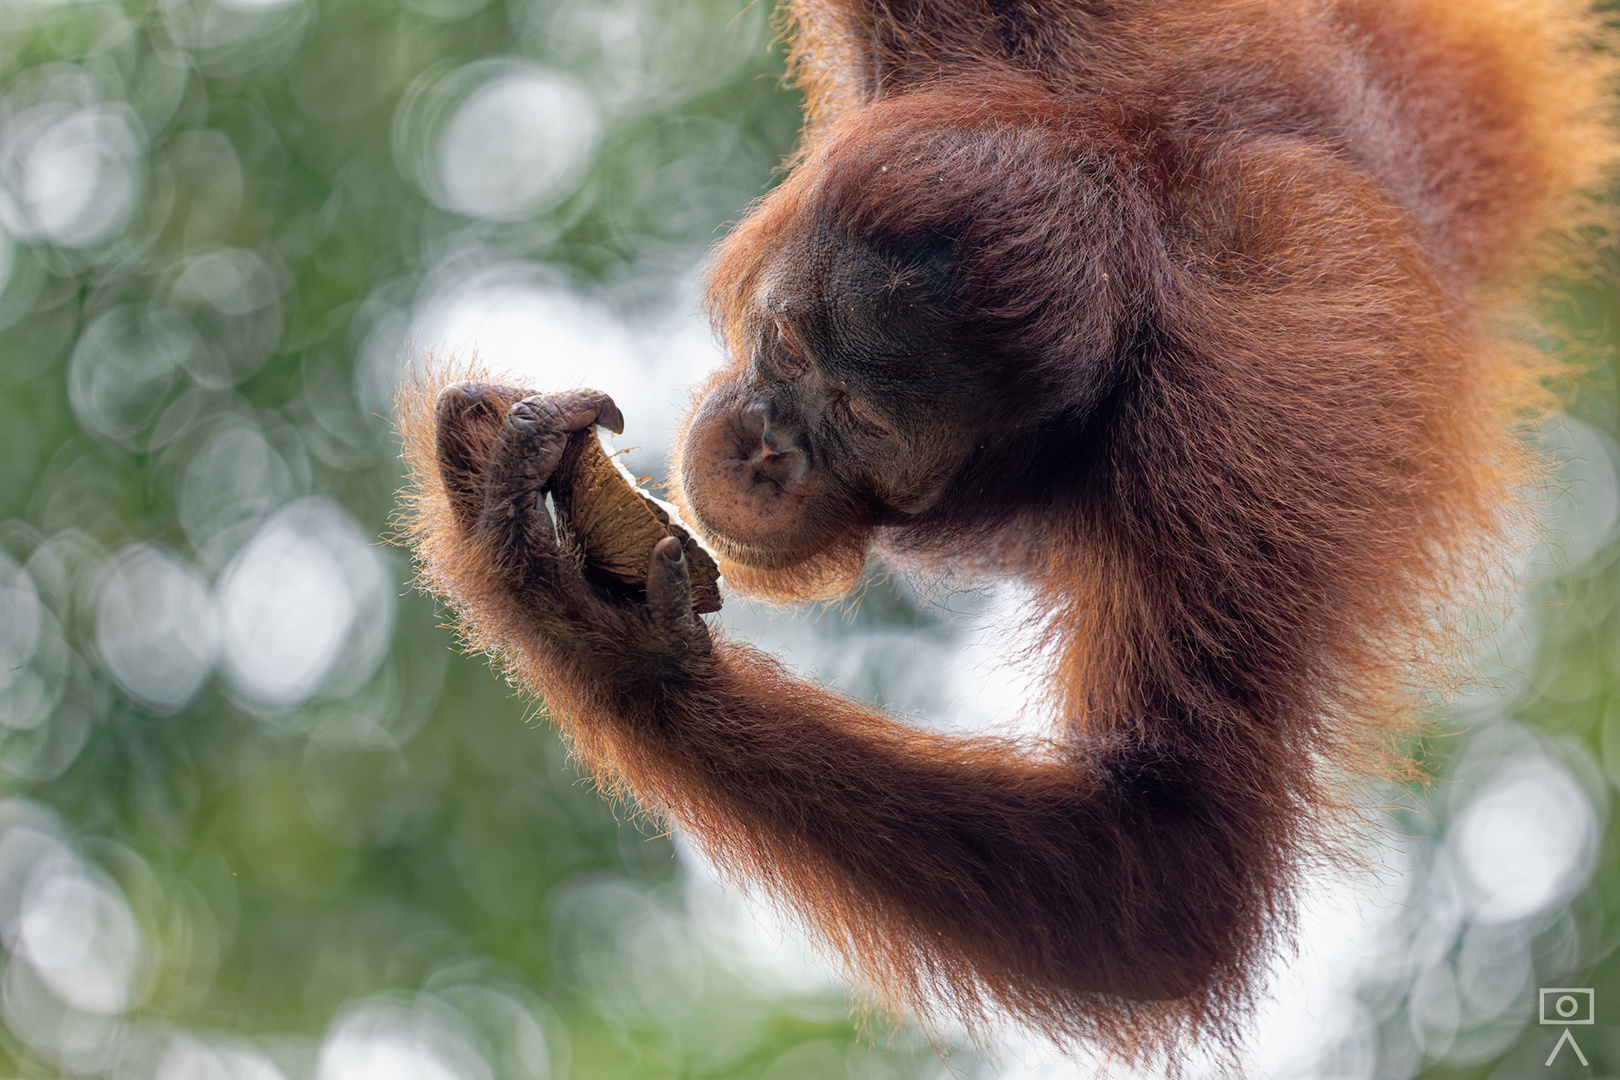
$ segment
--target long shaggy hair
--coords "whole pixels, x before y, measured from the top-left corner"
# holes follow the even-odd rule
[[[1255,992],[1255,974],[1288,931],[1300,869],[1329,850],[1365,780],[1405,775],[1416,694],[1452,677],[1458,615],[1527,520],[1522,499],[1542,468],[1526,432],[1550,404],[1551,360],[1528,344],[1539,283],[1572,261],[1616,142],[1600,106],[1613,66],[1579,5],[1478,0],[1191,0],[1006,4],[983,0],[794,0],[785,11],[793,77],[806,96],[806,134],[790,174],[716,249],[706,305],[734,360],[709,385],[747,377],[746,318],[770,255],[789,239],[824,234],[875,243],[934,230],[956,245],[957,339],[980,344],[1008,389],[984,400],[983,445],[946,503],[913,521],[861,529],[821,560],[788,567],[724,564],[730,586],[779,599],[823,596],[848,582],[871,550],[897,563],[1022,576],[1038,597],[1049,642],[1052,746],[1038,755],[1007,740],[932,735],[792,674],[776,661],[717,633],[674,675],[649,676],[631,623],[614,614],[549,614],[514,588],[514,550],[457,519],[455,499],[476,497],[501,426],[498,410],[466,420],[470,451],[451,461],[435,446],[434,391],[468,372],[439,371],[404,388],[399,417],[410,474],[403,520],[425,587],[449,600],[468,648],[493,654],[544,702],[602,784],[690,834],[722,869],[786,902],[880,1004],[907,1015],[980,1027],[1007,1013],[1062,1041],[1091,1040],[1126,1059],[1175,1054],[1192,1036],[1232,1045]],[[1053,451],[1027,439],[1031,412],[1049,425],[1084,414]]]

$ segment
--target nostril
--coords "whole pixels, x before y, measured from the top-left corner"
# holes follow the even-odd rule
[[[759,475],[770,480],[786,484],[802,483],[809,475],[809,458],[801,449],[793,448],[783,451],[778,451],[765,446],[752,462]]]
[[[772,420],[770,405],[762,402],[752,402],[739,408],[733,416],[732,438],[732,461],[745,467],[755,483],[772,483],[785,488],[801,488],[810,477],[812,470],[811,457],[796,426]]]
[[[754,440],[764,440],[769,424],[769,415],[767,407],[761,403],[755,402],[745,406],[738,412],[738,420],[743,432]]]

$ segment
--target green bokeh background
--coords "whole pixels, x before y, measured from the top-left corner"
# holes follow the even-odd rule
[[[765,8],[732,0],[411,0],[0,3],[0,659],[0,944],[0,1076],[108,1075],[133,1080],[336,1080],[528,1078],[1068,1076],[1083,1066],[984,1054],[863,1019],[836,984],[763,968],[715,927],[753,916],[718,899],[669,838],[613,809],[569,764],[556,735],[478,659],[456,654],[434,603],[411,591],[406,554],[371,542],[387,535],[401,471],[374,384],[408,348],[399,314],[447,256],[533,264],[617,318],[693,308],[695,268],[719,231],[771,185],[797,134],[799,98],[780,84],[782,60]],[[1372,963],[1343,974],[1337,1008],[1355,1004],[1354,1023],[1273,1068],[1297,1076],[1611,1075],[1620,1069],[1620,909],[1620,856],[1607,805],[1620,769],[1620,565],[1613,535],[1615,390],[1608,367],[1620,271],[1608,247],[1590,277],[1563,288],[1553,321],[1592,370],[1574,381],[1574,429],[1548,435],[1566,461],[1548,513],[1555,541],[1525,578],[1527,607],[1504,634],[1497,691],[1458,705],[1432,752],[1441,783],[1402,795],[1387,817],[1403,835]],[[266,701],[199,630],[206,679],[172,701],[110,657],[152,626],[179,641],[204,608],[139,593],[119,608],[116,581],[159,564],[183,599],[221,591],[252,540],[295,503],[335,530],[354,566],[387,582],[354,617],[387,631],[373,642],[352,625],[342,648],[371,653],[306,690]],[[477,213],[435,180],[435,123],[463,104],[497,57],[549,73],[594,102],[595,138],[579,173],[513,208]],[[1554,874],[1540,902],[1490,908],[1468,866],[1523,813],[1519,853],[1547,834],[1583,830]],[[949,644],[948,618],[901,586],[878,584],[857,612],[799,625],[820,640],[917,631]],[[1596,987],[1598,1025],[1576,1030],[1593,1068],[1542,1067],[1556,1029],[1536,1025],[1536,985]],[[910,707],[880,651],[844,670],[854,689]],[[1495,791],[1497,817],[1467,816]]]

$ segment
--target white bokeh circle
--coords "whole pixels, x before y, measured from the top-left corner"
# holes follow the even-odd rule
[[[122,305],[97,314],[80,334],[68,366],[69,400],[80,426],[91,434],[137,449],[146,449],[138,440],[157,418],[179,381],[181,370],[202,346],[191,323],[167,308]]]
[[[491,221],[518,221],[548,209],[576,189],[594,157],[602,135],[599,108],[591,93],[574,77],[526,60],[494,59],[474,62],[441,77],[431,76],[409,91],[394,124],[395,153],[401,165],[436,205],[456,213]]]
[[[136,544],[126,549],[108,564],[100,583],[96,617],[96,643],[104,665],[125,691],[157,712],[176,712],[192,700],[210,673],[217,650],[218,635],[212,597],[201,574],[174,557],[146,544]]]
[[[119,885],[60,840],[38,812],[14,802],[5,804],[6,827],[0,833],[0,937],[13,955],[24,961],[55,999],[81,1013],[109,1016],[125,1013],[135,1002],[143,945],[140,928]]]
[[[335,502],[319,497],[295,500],[269,518],[237,554],[220,578],[215,594],[219,612],[224,669],[236,690],[252,703],[273,710],[293,708],[324,690],[351,691],[372,674],[384,658],[393,629],[393,580],[382,558],[348,515]]]
[[[0,185],[6,197],[0,199],[0,225],[22,240],[42,240],[66,248],[89,248],[113,238],[125,227],[136,205],[141,186],[140,159],[145,146],[140,124],[129,107],[115,102],[75,106],[65,101],[48,101],[9,119],[0,130]]]
[[[1588,878],[1596,855],[1597,823],[1590,803],[1569,771],[1540,754],[1504,765],[1468,804],[1452,830],[1452,844],[1472,889],[1470,901],[1475,922],[1501,923],[1530,917],[1566,901]]]
[[[421,997],[412,1005],[390,999],[373,999],[353,1004],[333,1022],[323,1041],[316,1064],[315,1080],[492,1080],[490,1066],[474,1048],[459,1016],[451,1009]]]

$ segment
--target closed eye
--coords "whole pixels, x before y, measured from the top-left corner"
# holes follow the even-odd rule
[[[776,347],[773,351],[773,359],[776,365],[787,378],[796,378],[802,376],[808,371],[810,364],[799,338],[792,325],[781,318],[774,319],[775,329]]]
[[[888,437],[891,433],[889,427],[878,418],[867,405],[855,398],[846,395],[841,399],[842,405],[856,424],[865,429],[865,433],[878,437]]]

